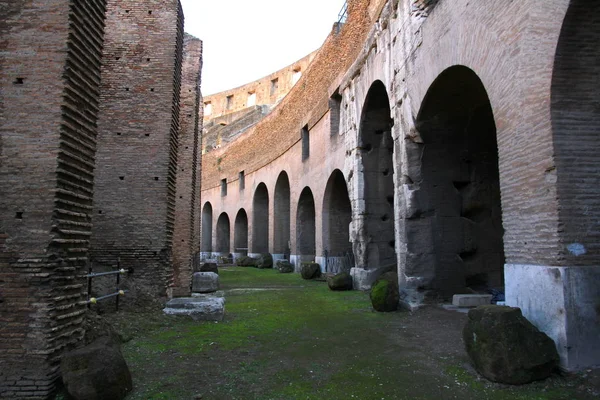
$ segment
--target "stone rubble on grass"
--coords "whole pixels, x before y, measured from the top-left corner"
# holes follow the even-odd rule
[[[197,272],[193,274],[192,283],[192,292],[197,293],[209,293],[217,291],[219,288],[219,277],[216,273],[212,272]]]
[[[309,262],[302,262],[300,272],[303,279],[309,280],[317,278],[321,276],[321,272],[319,263]]]
[[[328,288],[334,291],[339,291],[352,290],[353,286],[353,282],[352,277],[348,272],[343,272],[338,274],[327,277]]]
[[[399,293],[398,276],[396,272],[387,272],[379,277],[377,281],[373,285],[370,293],[370,297],[373,308],[377,311],[384,312],[396,311],[398,309],[399,301]]]
[[[222,321],[224,316],[225,306],[225,298],[207,295],[206,296],[200,297],[176,298],[169,301],[163,311],[165,314],[170,315],[189,316],[196,321]]]
[[[256,265],[259,269],[266,269],[273,268],[273,258],[271,254],[269,253],[262,253],[258,258]]]

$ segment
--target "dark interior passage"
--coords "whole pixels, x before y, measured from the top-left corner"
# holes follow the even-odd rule
[[[296,234],[297,250],[296,250],[299,255],[315,255],[316,251],[315,238],[316,225],[315,224],[315,204],[312,192],[307,186],[302,192],[299,199],[297,213]]]
[[[279,175],[275,188],[274,205],[274,245],[273,252],[277,254],[285,254],[289,255],[290,227],[290,188],[289,179],[287,173],[283,172]]]
[[[323,235],[324,249],[329,256],[343,256],[352,252],[352,248],[349,238],[349,228],[352,218],[352,211],[346,183],[343,175],[341,171],[335,170],[329,178],[325,191],[323,210]]]
[[[252,247],[251,252],[256,253],[267,253],[269,250],[268,239],[269,241],[269,197],[267,188],[265,184],[261,183],[257,188],[254,195],[253,204],[252,238]]]
[[[222,253],[230,253],[230,219],[226,213],[222,213],[219,217],[217,222],[216,239],[216,251]]]
[[[421,171],[423,181],[419,183],[425,197],[425,207],[419,221],[411,222],[429,225],[432,232],[432,243],[421,243],[423,253],[431,252],[433,265],[429,270],[412,270],[412,274],[424,276],[422,289],[433,289],[434,293],[447,298],[453,294],[463,292],[466,286],[479,291],[503,286],[503,268],[504,262],[503,235],[495,122],[492,110],[485,88],[474,72],[466,67],[458,66],[447,69],[441,74],[428,91],[418,117],[417,126],[424,142]],[[421,237],[417,234],[413,239]]]
[[[248,251],[248,220],[246,211],[244,209],[240,209],[236,217],[234,225],[234,253],[240,253],[246,255]]]
[[[364,170],[364,179],[365,185],[364,194],[366,209],[367,260],[367,268],[375,268],[388,266],[397,262],[395,253],[394,230],[394,197],[393,174],[393,142],[391,134],[392,120],[390,116],[389,100],[386,89],[382,82],[376,81],[371,87],[368,93],[361,118],[360,133],[360,145]]]
[[[213,210],[211,205],[208,201],[204,206],[202,210],[202,215],[201,244],[201,252],[212,252],[212,226]]]

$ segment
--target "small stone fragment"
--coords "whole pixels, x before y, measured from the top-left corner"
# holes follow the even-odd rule
[[[273,268],[273,258],[271,254],[269,253],[262,253],[259,257],[257,261],[256,266],[260,269],[264,269]]]
[[[309,280],[314,279],[320,277],[321,274],[320,265],[316,263],[312,262],[304,262],[302,263],[301,264],[301,275],[303,279]]]
[[[350,274],[345,272],[343,272],[332,276],[328,276],[327,279],[328,286],[331,290],[338,291],[352,290],[353,286],[352,278]]]
[[[288,260],[277,260],[276,265],[276,269],[281,273],[290,273],[294,272],[294,265],[289,262]]]

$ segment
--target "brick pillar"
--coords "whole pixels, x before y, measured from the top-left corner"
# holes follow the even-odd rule
[[[122,303],[125,307],[137,303],[143,304],[165,297],[172,275],[172,246],[174,223],[179,120],[179,105],[183,34],[183,13],[178,0],[109,0],[107,4],[106,32],[98,129],[98,149],[94,203],[94,225],[92,235],[92,254],[95,270],[112,269],[119,259],[121,267],[134,269],[134,273],[124,280],[124,286],[130,291]],[[95,285],[94,290],[103,290]]]
[[[83,336],[82,317],[85,312],[86,282],[79,276],[84,272],[88,257],[93,188],[101,57],[104,30],[105,0],[50,0],[39,2],[12,0],[0,6],[0,34],[3,47],[0,57],[0,90],[2,94],[0,138],[0,398],[48,398],[54,390],[61,355],[78,344]]]
[[[175,212],[175,221],[173,239],[173,285],[170,292],[170,297],[186,296],[190,294],[191,277],[193,269],[193,264],[198,257],[199,247],[199,209],[200,199],[199,186],[200,171],[198,163],[200,118],[199,113],[201,101],[200,88],[200,81],[202,61],[202,41],[186,33],[184,39],[180,103],[179,144],[177,167],[177,178]]]

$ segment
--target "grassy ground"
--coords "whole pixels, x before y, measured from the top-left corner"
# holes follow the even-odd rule
[[[220,271],[221,286],[226,296],[226,316],[223,322],[195,322],[182,318],[142,314],[117,317],[119,328],[128,341],[123,346],[123,352],[133,374],[134,390],[127,399],[190,399],[194,398],[211,399],[428,399],[520,399],[524,400],[593,399],[598,389],[590,376],[580,375],[565,377],[556,375],[546,381],[518,387],[493,384],[481,379],[470,368],[459,334],[466,319],[465,315],[431,307],[412,314],[406,312],[378,313],[372,311],[367,294],[359,292],[331,292],[323,282],[304,281],[297,274],[280,274],[275,270],[229,267]]]

